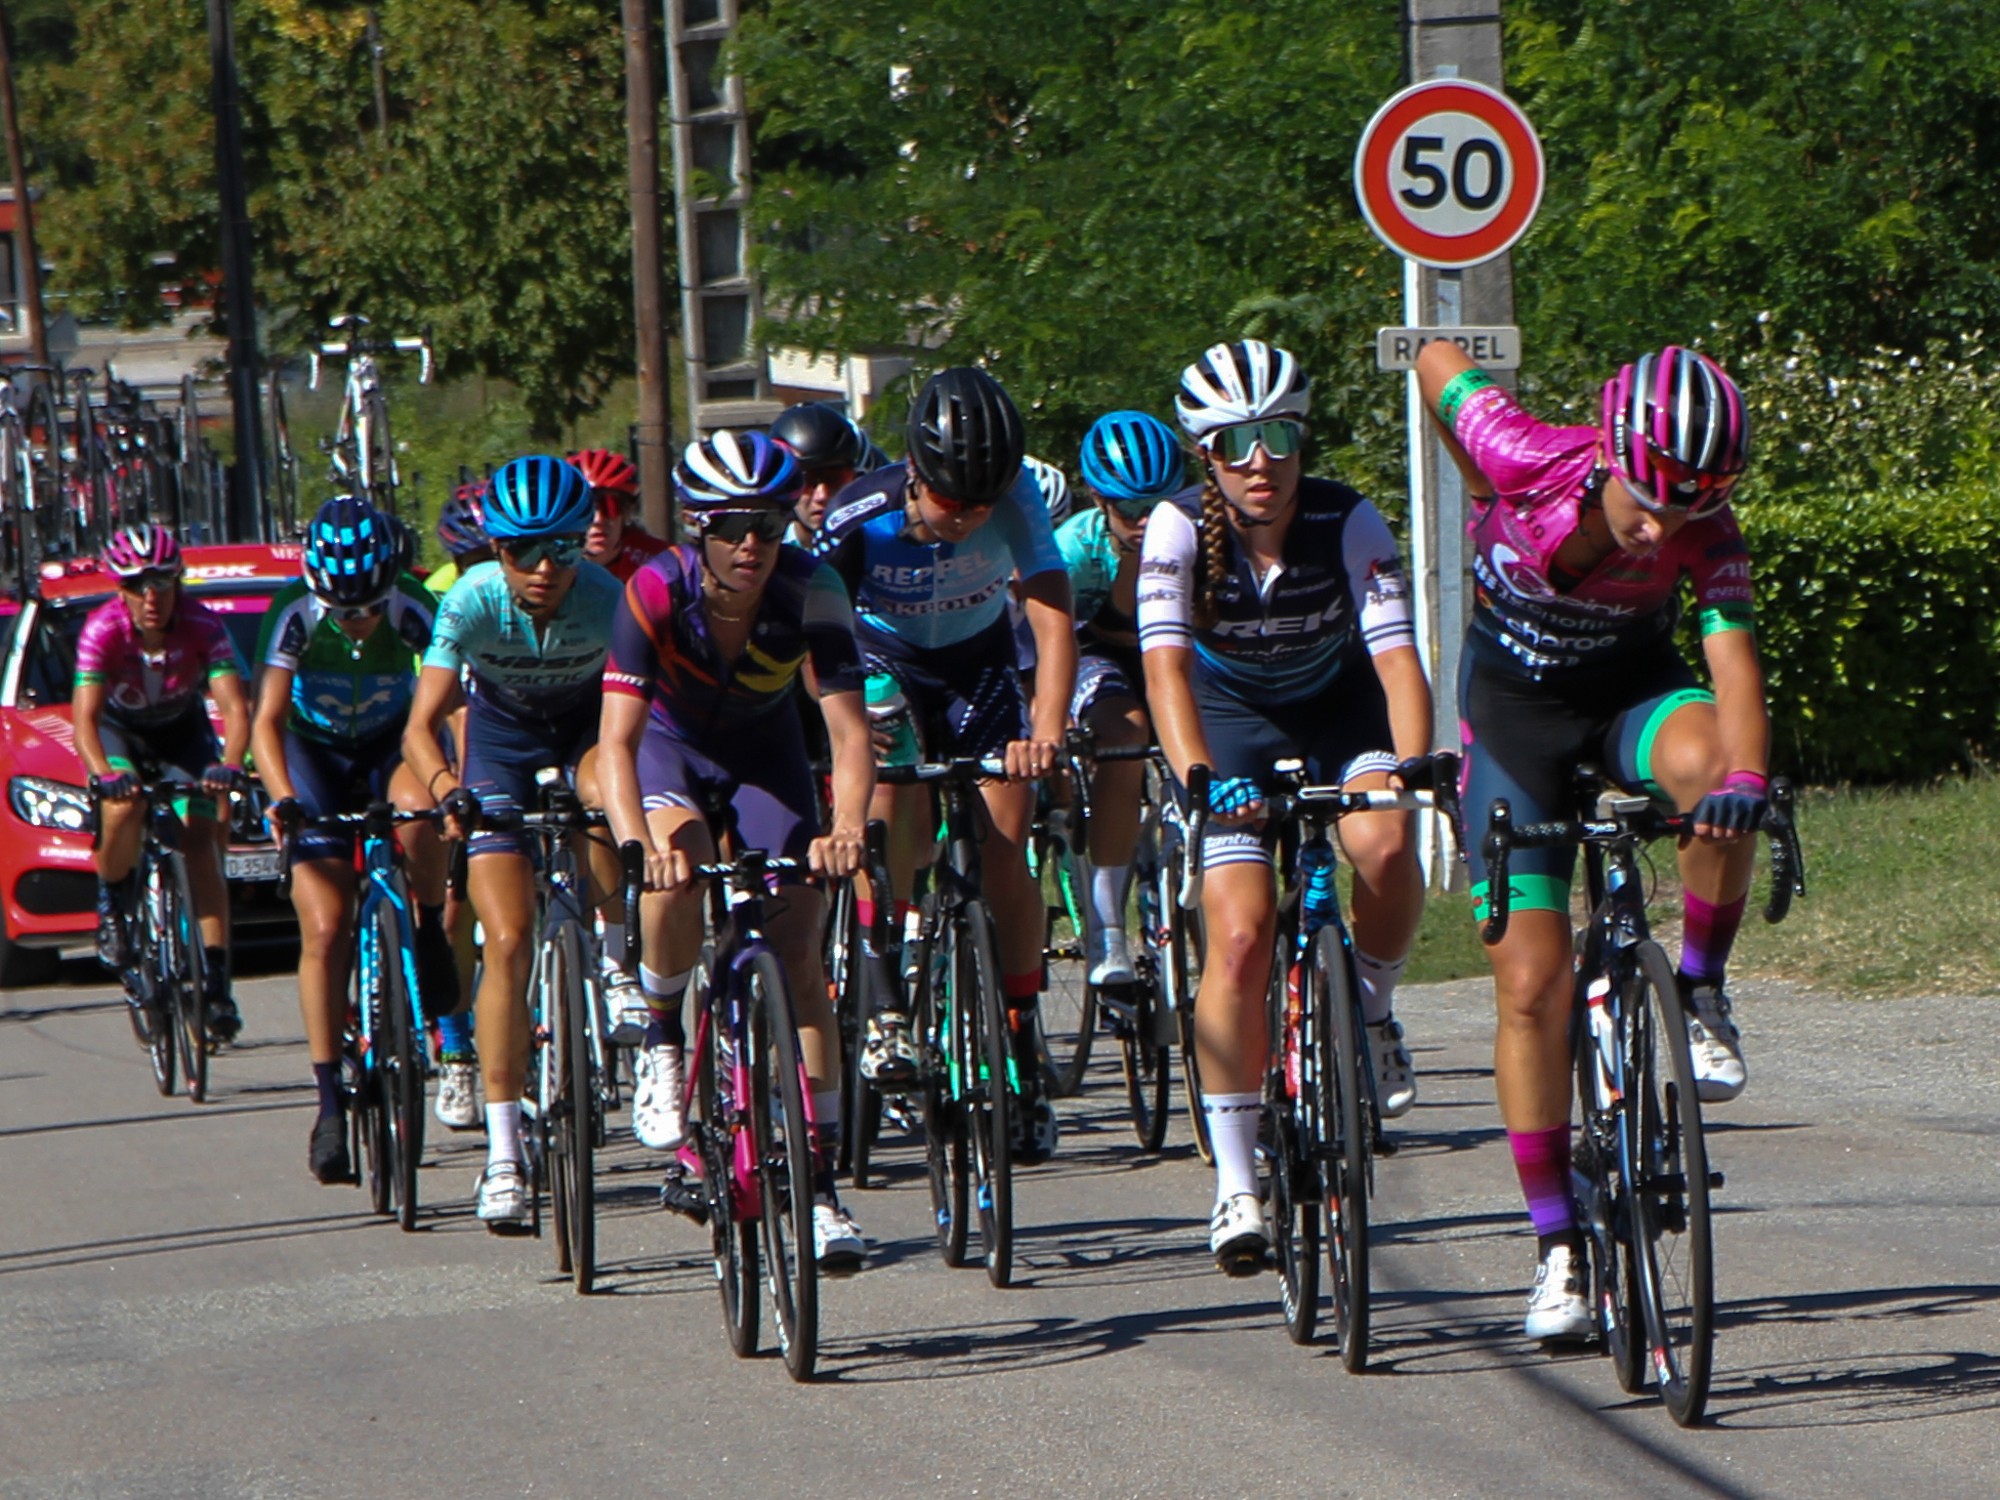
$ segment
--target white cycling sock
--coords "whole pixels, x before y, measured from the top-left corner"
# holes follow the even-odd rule
[[[1354,950],[1355,964],[1361,987],[1364,1020],[1371,1025],[1387,1020],[1392,1012],[1393,994],[1408,964],[1408,954],[1392,961],[1384,961],[1366,953],[1357,946]]]
[[[1101,930],[1124,931],[1127,883],[1130,865],[1092,867],[1090,896],[1092,915]]]
[[[601,951],[604,963],[609,966],[621,966],[625,949],[625,925],[622,918],[616,921],[601,918]]]
[[[1221,1094],[1209,1093],[1203,1095],[1203,1108],[1212,1147],[1217,1176],[1216,1205],[1240,1193],[1257,1194],[1256,1143],[1261,1113],[1261,1093],[1250,1092]]]
[[[521,1107],[518,1100],[498,1103],[489,1102],[485,1107],[488,1136],[488,1168],[504,1162],[518,1165],[522,1161],[519,1134]]]

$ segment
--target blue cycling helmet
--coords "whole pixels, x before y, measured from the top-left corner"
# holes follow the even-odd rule
[[[556,457],[540,455],[511,459],[493,474],[484,504],[485,532],[493,540],[585,533],[592,523],[593,509],[588,481],[576,467]]]
[[[307,528],[301,568],[309,591],[323,603],[342,608],[364,607],[381,602],[388,595],[401,569],[399,540],[388,518],[359,496],[341,495],[328,500],[318,509]]]
[[[1165,423],[1142,411],[1120,410],[1101,416],[1089,429],[1083,441],[1080,466],[1083,481],[1093,490],[1111,502],[1166,499],[1184,486],[1184,458],[1175,434]]]
[[[688,445],[674,473],[674,485],[682,510],[691,516],[713,511],[788,508],[796,503],[804,479],[798,459],[786,447],[760,432],[732,432],[724,428]]]

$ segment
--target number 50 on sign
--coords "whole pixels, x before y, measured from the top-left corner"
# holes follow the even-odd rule
[[[1542,148],[1524,113],[1496,89],[1465,80],[1440,78],[1405,89],[1381,107],[1362,135],[1355,158],[1356,197],[1372,229],[1390,248],[1412,260],[1444,270],[1473,266],[1504,252],[1526,231],[1539,205],[1544,179]]]

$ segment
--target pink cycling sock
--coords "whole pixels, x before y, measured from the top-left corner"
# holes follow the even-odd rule
[[[1728,903],[1714,904],[1687,890],[1684,894],[1684,919],[1680,971],[1694,982],[1720,983],[1747,904],[1747,894]]]
[[[1538,1237],[1545,1238],[1574,1231],[1575,1221],[1570,1189],[1571,1141],[1567,1124],[1538,1131],[1508,1133],[1509,1143],[1529,1213]]]

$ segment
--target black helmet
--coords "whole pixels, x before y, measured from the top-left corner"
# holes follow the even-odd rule
[[[866,442],[865,438],[848,418],[830,404],[814,402],[795,405],[783,411],[769,429],[769,436],[790,451],[796,457],[801,468],[809,470],[833,468],[860,469]]]
[[[946,497],[967,504],[990,504],[1003,496],[1019,476],[1025,447],[1022,424],[1014,403],[989,373],[974,367],[955,367],[940,372],[927,380],[911,408],[907,426],[908,451],[920,480]]]

